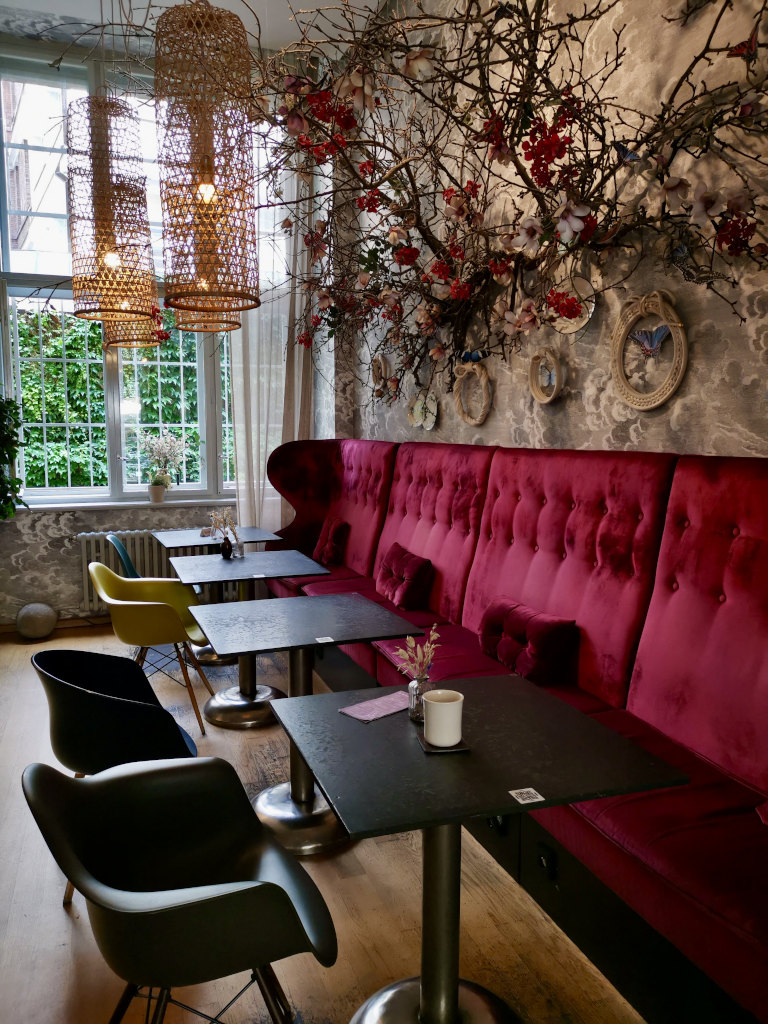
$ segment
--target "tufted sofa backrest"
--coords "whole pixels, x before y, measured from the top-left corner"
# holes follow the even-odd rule
[[[575,620],[580,630],[578,686],[616,707],[624,705],[634,655],[650,597],[675,456],[646,453],[499,449],[493,455],[479,541],[467,585],[462,624],[478,633],[484,611],[491,601],[503,595],[547,614]]]
[[[653,594],[631,682],[628,707],[635,714],[750,785],[768,794],[768,746],[765,727],[768,720],[768,459],[696,457],[681,458],[675,471]]]
[[[403,443],[398,449],[386,517],[378,546],[374,569],[374,575],[393,542],[397,542],[409,552],[431,560],[435,570],[429,608],[451,622],[460,622],[465,587],[478,536],[489,469],[494,448],[468,445],[422,443]]]
[[[390,442],[336,439],[291,442],[280,446],[271,454],[267,468],[269,479],[276,488],[297,511],[294,520],[280,532],[285,542],[311,555],[326,516],[336,517],[349,524],[345,563],[359,574],[370,573],[378,539],[386,511],[397,445]]]

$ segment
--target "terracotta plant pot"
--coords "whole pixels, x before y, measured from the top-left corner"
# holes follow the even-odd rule
[[[150,484],[148,487],[150,502],[151,504],[163,503],[166,489],[163,485]]]

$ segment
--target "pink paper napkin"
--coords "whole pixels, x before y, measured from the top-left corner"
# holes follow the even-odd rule
[[[407,708],[409,704],[409,697],[406,691],[396,691],[384,696],[339,709],[340,712],[354,718],[367,723]]]

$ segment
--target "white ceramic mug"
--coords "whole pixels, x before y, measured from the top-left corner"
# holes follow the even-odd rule
[[[457,691],[446,689],[434,689],[423,694],[424,721],[424,736],[427,742],[434,746],[447,747],[458,745],[462,738],[462,715],[464,695]]]

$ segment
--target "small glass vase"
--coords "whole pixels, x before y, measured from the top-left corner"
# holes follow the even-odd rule
[[[435,688],[435,685],[426,676],[414,678],[408,685],[409,703],[409,716],[411,720],[419,724],[423,724],[424,720],[423,703],[423,694]]]

